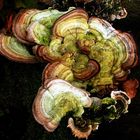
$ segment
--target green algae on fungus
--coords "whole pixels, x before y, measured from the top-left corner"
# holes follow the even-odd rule
[[[45,83],[46,80],[51,79],[56,79],[56,78],[65,80],[69,82],[72,82],[74,80],[74,76],[72,70],[67,66],[60,62],[57,62],[57,61],[53,63],[49,63],[45,68],[43,71],[42,78],[43,83]]]
[[[45,129],[51,132],[55,130],[59,124],[60,120],[69,112],[72,111],[74,116],[80,117],[84,112],[84,107],[89,107],[91,104],[91,100],[88,95],[88,92],[85,91],[81,89],[79,89],[73,86],[67,82],[63,80],[59,79],[55,79],[57,80],[52,80],[45,85],[45,86],[40,88],[36,97],[33,104],[33,114],[36,120],[45,127]]]
[[[31,44],[35,43],[43,45],[48,45],[48,44],[50,40],[51,31],[51,27],[52,27],[56,19],[65,13],[66,12],[61,12],[57,10],[54,10],[50,8],[50,9],[45,10],[29,9],[21,10],[17,15],[14,20],[13,25],[13,29],[12,27],[13,32],[17,39],[24,43]]]
[[[38,57],[39,57],[45,60],[49,60],[52,58],[53,61],[57,60],[62,58],[64,53],[76,53],[80,50],[76,49],[76,41],[84,35],[86,30],[88,29],[87,19],[88,19],[87,13],[81,9],[76,9],[70,11],[59,18],[57,19],[53,26],[52,31],[52,40],[51,40],[49,45],[48,46],[40,47],[41,46],[36,47],[35,51]]]
[[[132,68],[137,64],[138,59],[136,45],[132,36],[127,33],[125,33],[115,30],[110,23],[102,19],[94,17],[88,18],[87,14],[84,10],[80,9],[75,9],[63,15],[57,19],[52,28],[52,39],[48,46],[42,46],[38,45],[33,49],[37,57],[42,60],[51,62],[64,60],[65,55],[72,55],[73,57],[71,59],[72,64],[69,66],[73,73],[74,77],[74,81],[77,80],[84,81],[89,80],[88,84],[92,86],[96,92],[99,92],[107,87],[111,87],[115,89],[118,82],[126,80],[130,70]]]
[[[75,137],[82,138],[88,138],[92,131],[93,131],[97,130],[100,124],[104,121],[111,121],[115,119],[118,119],[122,114],[127,113],[128,109],[128,105],[129,105],[131,100],[128,95],[124,92],[122,91],[112,91],[110,97],[106,97],[102,99],[95,97],[90,97],[90,93],[82,89],[74,87],[74,86],[64,80],[60,79],[53,79],[55,80],[48,79],[48,81],[41,86],[34,100],[32,108],[33,114],[37,122],[44,126],[44,127],[47,131],[52,132],[57,128],[62,118],[68,114],[69,112],[73,112],[72,117],[71,116],[68,120],[68,125],[67,127],[71,129],[72,133]],[[89,116],[86,115],[88,114]]]
[[[17,62],[28,63],[35,63],[39,61],[35,58],[35,56],[31,54],[30,53],[27,48],[26,46],[19,42],[16,38],[12,36],[9,36],[2,34],[0,36],[0,50],[1,54],[9,59]]]

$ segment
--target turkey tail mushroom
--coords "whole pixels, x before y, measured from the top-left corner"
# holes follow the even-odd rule
[[[67,82],[63,80],[59,79],[54,79],[56,80],[50,80],[52,81],[46,83],[46,85],[42,86],[39,90],[33,104],[33,106],[32,108],[34,117],[38,123],[39,123],[44,126],[44,127],[47,131],[52,132],[56,129],[60,122],[63,116],[64,117],[69,111],[73,112],[75,116],[81,117],[82,113],[83,115],[84,109],[82,108],[91,106],[92,102],[92,101],[89,96],[89,93],[81,89],[77,88],[73,86]]]
[[[26,10],[21,10],[16,16],[13,21],[13,23],[12,30],[15,37],[21,42],[27,44],[33,44],[27,40],[27,32],[26,30],[29,25],[31,21],[31,19],[34,14],[35,13],[39,11],[40,10],[34,9],[30,9],[30,10],[28,9],[24,9]]]
[[[81,70],[78,72],[74,71],[73,73],[74,73],[75,78],[79,79],[83,81],[89,80],[90,79],[98,73],[99,73],[100,69],[100,66],[97,61],[93,60],[89,60],[86,68]]]
[[[65,14],[56,20],[56,21],[53,27],[53,35],[56,36],[64,37],[69,34],[70,35],[72,36],[79,33],[85,33],[88,29],[88,23],[87,25],[88,16],[86,12],[84,10],[80,9],[75,9]],[[74,37],[76,37],[75,35]]]
[[[64,65],[63,63],[59,62],[55,62],[51,64],[51,63],[48,64],[43,71],[42,78],[43,84],[46,80],[51,79],[56,79],[56,78],[65,80],[69,82],[73,81],[74,79],[73,73],[70,68]]]
[[[57,10],[50,9],[44,10],[31,9],[27,9],[25,10],[21,10],[17,15],[14,20],[12,29],[15,36],[18,40],[24,43],[29,44],[34,44],[36,43],[42,45],[48,45],[48,44],[50,40],[51,28],[56,20],[62,15],[66,13],[68,11],[64,12],[61,12]]]
[[[28,63],[36,63],[38,62],[34,55],[30,54],[30,53],[26,47],[26,46],[20,43],[16,38],[11,36],[7,36],[3,34],[1,34],[0,37],[0,50],[1,54],[9,59],[17,62]]]

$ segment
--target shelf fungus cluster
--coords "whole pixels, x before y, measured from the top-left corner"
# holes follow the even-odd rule
[[[12,30],[12,35],[1,33],[0,38],[0,53],[10,59],[19,62],[29,63],[44,62],[48,64],[44,69],[42,76],[42,84],[38,91],[33,104],[33,114],[37,122],[44,126],[47,131],[52,132],[58,127],[62,118],[69,114],[71,115],[68,121],[68,128],[70,128],[74,136],[81,138],[88,138],[92,131],[96,131],[101,123],[104,121],[111,121],[118,118],[124,113],[128,112],[128,107],[131,101],[131,99],[135,97],[139,83],[137,79],[129,79],[128,76],[132,68],[137,64],[138,60],[137,50],[135,42],[133,38],[130,34],[123,32],[114,29],[110,23],[102,19],[95,17],[88,17],[88,14],[82,9],[71,8],[65,12],[61,12],[50,8],[46,10],[29,9],[23,10],[17,14],[13,21]]]
[[[97,97],[90,97],[90,93],[82,89],[75,87],[69,83],[64,80],[60,79],[55,79],[45,83],[45,84],[41,86],[34,101],[33,106],[33,114],[37,122],[44,126],[45,129],[49,132],[53,132],[58,126],[61,120],[67,113],[71,112],[72,116],[68,120],[68,126],[72,131],[73,135],[74,135],[79,138],[88,138],[91,132],[97,130],[99,125],[104,119],[110,121],[119,117],[122,113],[126,113],[128,108],[128,106],[130,103],[130,98],[125,92],[121,91],[112,91],[110,97],[106,97],[102,99],[101,99]]]

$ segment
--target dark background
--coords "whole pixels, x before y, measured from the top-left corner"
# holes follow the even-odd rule
[[[69,129],[66,128],[67,124],[67,118],[64,118],[59,126],[54,133],[49,133],[44,130],[44,128],[35,121],[32,115],[32,103],[41,84],[41,77],[43,69],[46,64],[41,63],[37,64],[26,64],[16,63],[8,60],[4,57],[0,55],[0,140],[13,140],[11,139],[18,140],[76,140],[78,139],[73,137]],[[132,140],[140,140],[140,89],[139,87],[136,97],[132,101],[129,107],[129,112],[117,120],[113,121],[109,123],[102,124],[97,132],[93,133],[89,138],[89,140],[115,140],[119,139]],[[131,4],[127,5],[128,17],[125,19],[119,21],[115,21],[113,26],[117,29],[128,32],[133,35],[134,38],[138,47],[138,53],[140,58],[140,0],[132,0]],[[131,77],[136,78],[140,81],[140,65],[139,64],[132,70]]]

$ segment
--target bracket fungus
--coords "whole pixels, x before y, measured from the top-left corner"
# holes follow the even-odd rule
[[[59,79],[54,79],[56,80],[52,80],[45,85],[45,87],[42,87],[40,88],[36,97],[33,104],[33,114],[36,120],[45,127],[45,129],[51,132],[55,130],[57,127],[60,121],[66,114],[67,113],[71,111],[74,113],[74,116],[81,117],[84,111],[83,107],[88,107],[91,105],[92,101],[89,97],[88,95],[89,93],[81,89],[77,88],[73,86],[67,82],[63,80]]]
[[[24,63],[37,63],[38,61],[34,55],[30,54],[30,53],[25,45],[18,41],[15,37],[11,36],[3,35],[5,34],[0,34],[0,53],[4,56],[11,60]]]
[[[73,63],[70,67],[74,75],[74,78],[83,81],[88,79],[91,86],[91,83],[98,93],[102,89],[103,85],[105,87],[109,85],[113,85],[118,82],[126,80],[130,70],[132,68],[137,64],[138,59],[136,45],[131,35],[130,34],[121,32],[114,29],[110,23],[102,19],[94,17],[88,18],[87,14],[84,10],[80,9],[75,9],[68,12],[61,16],[56,20],[52,29],[52,39],[50,42],[49,46],[36,46],[34,50],[36,54],[41,60],[53,62],[62,60],[66,54],[71,54],[73,55],[72,59]]]
[[[134,39],[130,34],[116,30],[108,21],[95,17],[89,17],[88,13],[85,10],[77,8],[71,8],[67,11],[60,11],[51,8],[44,10],[32,9],[28,9],[20,11],[13,20],[11,36],[1,33],[0,36],[0,54],[5,56],[9,59],[17,62],[32,63],[39,62],[39,61],[47,63],[42,74],[42,84],[35,98],[32,109],[33,110],[33,114],[37,122],[44,126],[47,131],[52,132],[57,128],[62,118],[72,111],[73,115],[68,119],[68,126],[71,130],[74,136],[81,138],[88,138],[92,131],[94,131],[98,129],[100,123],[104,121],[111,121],[118,118],[123,114],[127,112],[131,99],[135,96],[139,83],[137,80],[128,79],[131,69],[138,63],[138,57],[136,45]],[[122,12],[121,18],[125,17]],[[29,54],[31,50],[34,54]],[[89,3],[89,1],[81,1],[85,2]]]
[[[49,43],[51,32],[51,28],[53,25],[56,19],[65,13],[66,12],[60,12],[57,10],[50,9],[44,10],[30,9],[25,9],[27,10],[23,10],[18,13],[13,22],[13,29],[12,27],[13,32],[17,39],[19,39],[21,42],[29,44],[33,44],[34,43],[46,45]]]
[[[102,99],[95,97],[90,97],[90,93],[82,89],[74,87],[74,86],[64,80],[60,79],[54,79],[47,82],[43,85],[41,87],[38,91],[37,95],[35,98],[33,105],[33,114],[37,122],[44,126],[44,127],[47,131],[52,132],[57,128],[62,118],[68,114],[66,113],[73,112],[73,117],[68,118],[68,126],[66,127],[70,128],[74,136],[80,138],[88,138],[92,131],[96,131],[98,129],[99,125],[103,119],[110,120],[110,121],[119,118],[122,113],[126,113],[131,100],[127,94],[125,92],[121,91],[112,91],[111,93],[111,97],[107,97]],[[85,117],[87,113],[91,115],[86,117]],[[88,109],[88,112],[85,110]]]

